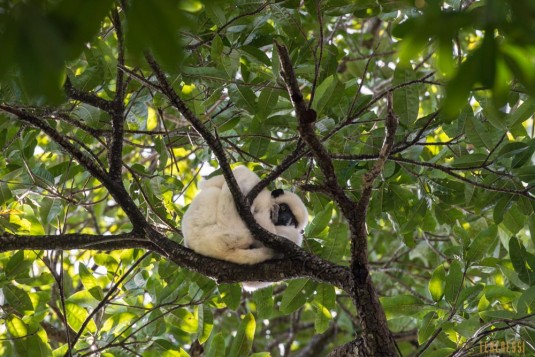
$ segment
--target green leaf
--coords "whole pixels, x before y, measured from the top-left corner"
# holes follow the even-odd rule
[[[11,191],[8,186],[8,185],[2,182],[0,182],[0,205],[2,205],[5,203],[6,203],[13,197]]]
[[[257,290],[253,293],[253,300],[256,304],[258,318],[263,319],[269,319],[273,315],[274,311],[273,288],[272,284],[268,287]]]
[[[326,105],[329,101],[331,97],[336,93],[334,89],[337,85],[337,81],[334,75],[333,75],[326,78],[317,88],[315,93],[314,100],[312,107],[317,113],[319,117],[322,114]]]
[[[288,314],[298,309],[304,305],[310,295],[312,294],[317,283],[309,279],[297,279],[289,282],[288,286],[283,294],[280,307],[280,311],[285,314]]]
[[[466,304],[470,304],[474,303],[483,289],[485,287],[481,284],[476,285],[468,287],[463,289],[459,295],[458,299],[457,300],[456,307],[459,307]]]
[[[204,344],[209,338],[213,329],[214,325],[214,317],[212,312],[210,308],[204,305],[196,307],[198,322],[198,337],[199,343]]]
[[[173,310],[172,314],[177,318],[178,325],[175,326],[186,333],[192,334],[197,332],[199,326],[198,324],[199,322],[194,314],[185,308],[181,308],[176,310]]]
[[[256,114],[261,121],[266,119],[272,112],[277,104],[279,96],[280,91],[276,89],[270,88],[266,88],[262,90],[258,98],[258,109]]]
[[[391,319],[395,317],[404,316],[410,316],[415,314],[421,312],[422,308],[424,305],[422,301],[418,298],[414,296],[410,295],[396,295],[398,296],[386,297],[381,297],[380,300],[385,312],[387,319]]]
[[[436,329],[435,325],[432,321],[437,318],[437,313],[433,311],[431,311],[426,314],[422,320],[421,323],[420,327],[418,331],[418,343],[422,345],[424,343],[429,339],[435,330]]]
[[[497,236],[498,230],[496,226],[491,226],[478,234],[472,242],[468,248],[466,256],[466,262],[469,263],[477,262],[482,259],[490,248],[494,246],[494,242],[497,240]]]
[[[250,113],[255,113],[257,105],[256,104],[256,97],[253,91],[248,87],[240,85],[230,85],[229,88],[229,96],[233,102],[236,106],[249,112]]]
[[[178,33],[181,27],[188,23],[187,19],[177,7],[175,2],[171,0],[162,0],[154,3],[141,0],[133,0],[125,13],[128,21],[126,37],[126,44],[132,54],[138,57],[142,57],[147,49],[151,49],[156,59],[160,61],[164,68],[171,71],[176,71],[184,55]]]
[[[99,301],[103,299],[104,295],[102,289],[99,285],[96,279],[84,264],[79,264],[79,272],[82,283],[87,290]]]
[[[41,204],[43,208],[40,210],[41,220],[43,226],[56,226],[57,223],[56,220],[62,211],[63,207],[62,208],[61,200],[57,199],[44,198]]]
[[[517,308],[516,308],[519,315],[525,315],[533,313],[535,310],[535,286],[531,286],[530,288],[523,292],[523,293],[518,300],[517,305],[516,303]]]
[[[17,309],[20,313],[24,313],[26,311],[35,311],[31,300],[27,292],[20,288],[13,285],[5,285],[2,289],[3,293],[8,304]]]
[[[498,301],[503,304],[509,303],[518,297],[519,293],[511,290],[503,286],[489,285],[484,288],[484,292],[486,297],[491,304],[495,301]]]
[[[313,302],[314,310],[316,314],[315,323],[315,330],[317,334],[321,334],[327,330],[332,319],[332,316],[330,310],[335,308],[335,300],[336,294],[333,286],[321,283],[317,286],[316,293],[314,297]]]
[[[321,233],[328,225],[331,219],[333,210],[333,206],[330,202],[323,210],[319,212],[309,224],[306,228],[306,236],[315,236]]]
[[[6,266],[4,271],[6,276],[8,280],[15,280],[17,277],[29,275],[28,274],[29,269],[34,262],[30,259],[25,258],[25,254],[22,250],[16,252],[9,260]]]
[[[484,123],[479,119],[474,116],[467,118],[465,129],[467,137],[472,144],[477,148],[482,148],[493,149],[500,139],[502,134],[501,132],[491,125],[487,123]]]
[[[458,294],[462,287],[463,281],[463,276],[462,265],[459,261],[455,260],[451,263],[449,270],[447,278],[446,276],[445,294],[445,298],[447,302],[453,305]]]
[[[16,316],[10,315],[8,319],[6,319],[6,325],[9,335],[14,338],[13,342],[18,356],[52,357],[52,352],[50,348],[42,336],[33,332],[35,327],[26,325],[23,320]]]
[[[528,263],[529,260],[535,260],[535,256],[527,252],[525,248],[516,237],[511,237],[509,241],[509,253],[514,269],[519,275],[519,277],[522,281],[531,286],[535,284],[535,273]]]
[[[445,288],[445,283],[446,273],[443,265],[439,265],[434,271],[430,280],[428,284],[428,289],[433,299],[433,300],[437,302],[441,300],[444,294]]]
[[[225,345],[225,340],[223,337],[222,333],[217,333],[214,337],[210,343],[208,349],[206,353],[206,357],[226,357],[225,350],[226,352]]]
[[[417,79],[416,73],[413,69],[403,65],[398,65],[394,73],[393,86],[402,85],[404,86],[396,89],[393,94],[393,105],[395,113],[399,116],[400,123],[405,126],[410,126],[417,120],[419,108],[419,86],[415,84],[403,85]]]
[[[242,290],[239,284],[220,284],[218,287],[219,292],[222,299],[225,303],[230,309],[235,310],[239,307],[241,300]]]
[[[243,317],[239,327],[236,335],[233,339],[228,356],[235,357],[248,356],[251,350],[255,331],[256,327],[256,323],[253,315],[250,313]]]
[[[320,255],[323,258],[333,262],[338,262],[348,253],[349,245],[349,231],[347,225],[341,223],[339,224],[331,225],[329,228],[329,232],[322,251]]]
[[[66,302],[65,307],[67,314],[67,322],[72,329],[76,331],[79,331],[84,321],[88,318],[89,314],[86,309],[70,302]],[[92,318],[88,324],[87,323],[86,330],[87,332],[94,333],[97,328],[95,323]]]
[[[522,123],[531,117],[532,117],[535,112],[535,99],[529,98],[521,104],[516,110],[509,115],[507,122],[508,126],[511,127]]]

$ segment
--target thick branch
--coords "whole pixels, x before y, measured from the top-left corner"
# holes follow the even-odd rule
[[[4,233],[0,236],[0,252],[20,250],[60,250],[79,249],[102,250],[119,250],[135,248],[143,248],[160,254],[178,265],[200,273],[216,280],[220,283],[233,283],[245,281],[277,281],[301,277],[308,277],[323,282],[332,284],[346,291],[350,290],[349,281],[349,272],[347,268],[333,265],[325,261],[310,260],[305,257],[298,257],[294,259],[273,260],[252,266],[236,264],[203,256],[153,231],[150,235],[150,241],[145,235],[134,232],[116,235],[66,234],[62,235],[27,236]]]
[[[76,89],[72,84],[72,83],[68,77],[67,78],[64,85],[64,89],[68,97],[75,100],[85,103],[100,109],[104,111],[109,112],[113,106],[112,102],[99,97],[97,95],[87,92]]]
[[[79,234],[49,235],[33,236],[17,235],[6,233],[0,234],[0,252],[20,250],[59,250],[82,249],[107,250],[116,250],[136,248],[154,249],[153,244],[137,234],[133,233],[128,233],[111,236],[103,235]]]
[[[325,186],[330,189],[337,202],[347,217],[349,212],[353,210],[353,204],[337,181],[336,175],[330,155],[314,132],[314,124],[316,117],[316,112],[312,109],[308,109],[301,93],[295,73],[286,47],[275,42],[278,51],[281,64],[281,73],[294,106],[299,126],[299,131],[302,138],[311,150],[325,178]]]
[[[218,139],[213,135],[187,106],[177,94],[169,83],[164,73],[154,58],[150,55],[146,55],[146,59],[154,72],[160,85],[163,94],[167,96],[171,103],[184,117],[202,137],[213,152],[216,157],[236,204],[236,207],[240,216],[253,236],[270,247],[276,249],[281,252],[285,252],[294,255],[302,254],[304,251],[290,241],[280,238],[273,234],[265,230],[257,223],[252,214],[249,205],[238,186],[231,169],[223,147]]]
[[[367,237],[366,220],[368,205],[370,200],[375,179],[379,176],[394,145],[395,133],[399,122],[392,109],[391,97],[389,95],[387,116],[385,124],[385,138],[377,160],[370,171],[363,177],[362,190],[361,196],[354,211],[354,224],[350,225],[351,235],[351,272],[353,283],[353,289],[352,293],[365,331],[364,346],[367,354],[387,356],[396,356],[397,352],[394,341],[388,328],[386,317],[370,277],[367,250]]]
[[[283,77],[296,111],[301,136],[311,150],[317,163],[325,177],[324,187],[329,190],[333,199],[337,202],[348,221],[351,233],[352,252],[351,267],[351,293],[363,324],[363,341],[357,339],[339,349],[339,355],[370,355],[393,356],[397,355],[397,351],[388,327],[386,317],[375,290],[369,273],[368,260],[366,221],[366,215],[374,181],[381,172],[394,144],[395,133],[397,128],[397,119],[392,110],[391,100],[389,100],[388,111],[385,127],[386,136],[378,158],[373,167],[364,177],[361,197],[356,206],[346,194],[337,181],[331,157],[329,153],[315,134],[313,125],[317,114],[306,107],[286,48],[275,41],[279,54]]]
[[[112,20],[118,39],[118,64],[116,72],[116,89],[112,107],[110,109],[109,113],[112,119],[112,134],[109,155],[109,172],[111,179],[117,182],[121,182],[122,156],[124,129],[124,98],[125,94],[124,87],[124,73],[121,68],[124,67],[124,49],[122,28],[118,12],[115,9],[112,13]]]

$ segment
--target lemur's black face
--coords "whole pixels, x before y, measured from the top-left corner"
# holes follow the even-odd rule
[[[277,221],[274,225],[283,226],[288,226],[292,225],[297,228],[297,221],[294,215],[288,205],[284,203],[278,205],[279,209],[278,210],[278,214]]]
[[[275,226],[293,226],[297,228],[298,224],[297,220],[294,215],[289,206],[285,203],[278,204],[274,204],[271,213],[271,219]],[[284,194],[284,192],[281,188],[276,190],[272,191],[272,197],[276,198]]]

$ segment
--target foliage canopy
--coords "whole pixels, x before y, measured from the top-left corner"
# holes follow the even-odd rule
[[[477,352],[490,341],[520,341],[526,350],[535,350],[535,200],[535,125],[535,4],[532,0],[300,1],[96,0],[0,1],[0,252],[0,355],[41,356],[81,355],[124,356],[134,355],[213,356],[319,356],[348,343],[362,347],[345,355],[377,354],[384,339],[382,326],[373,326],[370,311],[379,307],[377,320],[384,316],[401,355],[449,356]],[[303,251],[258,233],[264,243],[284,249],[286,259],[245,268],[199,256],[181,246],[180,220],[202,177],[215,171],[228,175],[228,164],[247,163],[271,187],[293,188],[305,200],[311,216]],[[239,281],[256,279],[286,282],[249,294],[242,293]],[[369,303],[361,300],[366,288],[371,297]]]

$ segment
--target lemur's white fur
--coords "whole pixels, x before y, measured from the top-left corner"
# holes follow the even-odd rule
[[[259,241],[254,239],[237,212],[232,195],[223,176],[219,175],[201,182],[199,186],[201,190],[194,199],[182,219],[182,229],[185,245],[200,254],[240,264],[254,264],[274,258],[274,251],[266,247]],[[308,221],[308,214],[305,206],[298,196],[288,191],[274,198],[268,190],[265,189],[260,192],[251,205],[252,213],[259,225],[270,232],[288,239],[300,246],[302,242],[302,231]],[[259,177],[246,167],[240,166],[232,170],[241,191],[245,196],[260,181]],[[285,202],[289,207],[297,221],[297,227],[291,226],[276,226],[272,220],[271,212],[273,207]],[[269,285],[269,283],[245,282],[244,287],[249,290]]]

